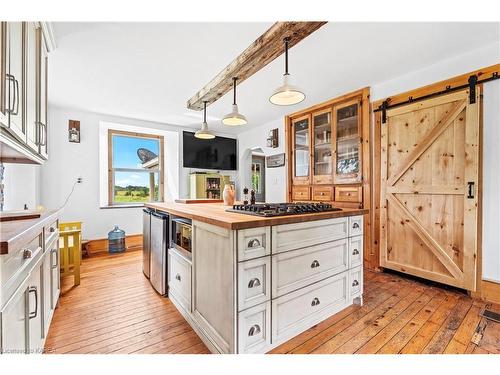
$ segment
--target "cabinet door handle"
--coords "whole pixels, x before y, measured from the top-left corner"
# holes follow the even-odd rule
[[[311,305],[312,306],[316,306],[320,304],[320,300],[316,297],[312,300]]]
[[[352,284],[353,287],[355,287],[359,285],[359,282],[356,280],[354,280]]]
[[[257,239],[253,239],[249,241],[247,246],[249,247],[247,248],[256,248],[261,246],[261,244],[259,240]]]
[[[352,255],[359,255],[359,251],[356,249],[354,249]]]
[[[258,278],[254,278],[250,280],[248,284],[248,288],[252,288],[260,286],[261,284],[260,280]]]
[[[45,124],[41,122],[36,122],[39,128],[40,129],[38,133],[39,133],[38,145],[41,146],[46,146],[47,130],[47,128]],[[42,140],[43,138],[43,142]]]
[[[176,280],[181,281],[181,277],[180,274],[176,274],[175,277]]]
[[[316,268],[320,266],[320,263],[316,260],[314,260],[311,264],[310,268],[311,267],[312,268]]]
[[[248,336],[253,336],[260,333],[261,331],[261,329],[259,325],[255,324],[250,329],[248,333]]]
[[[10,107],[10,101],[9,104],[8,113],[11,115],[18,115],[19,107],[19,85],[18,81],[14,76],[10,74],[6,74],[6,78],[9,82],[9,93],[10,91],[10,87],[11,81],[13,84],[13,94],[12,107]]]
[[[54,263],[52,263],[51,267],[52,269],[56,269],[58,267],[59,261],[59,256],[58,249],[54,249],[50,251],[54,254],[56,260],[54,265]]]
[[[54,232],[57,230],[53,227],[50,227],[49,231],[53,233]]]
[[[32,286],[28,288],[28,297],[30,293],[34,293],[35,297],[35,311],[33,312],[29,311],[29,319],[31,319],[36,318],[38,311],[38,291],[36,286]],[[29,307],[29,302],[28,305]]]
[[[355,222],[352,227],[354,228],[352,229],[358,229],[359,228],[359,224]]]

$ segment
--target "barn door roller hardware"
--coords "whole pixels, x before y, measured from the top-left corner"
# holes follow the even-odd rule
[[[406,105],[415,102],[424,100],[445,94],[457,91],[468,88],[469,90],[469,103],[473,105],[476,101],[476,86],[480,84],[498,79],[500,79],[498,72],[493,72],[491,76],[487,78],[479,80],[477,75],[473,75],[469,76],[467,84],[460,85],[455,87],[447,86],[445,90],[440,91],[430,94],[415,98],[411,96],[405,101],[390,105],[390,98],[388,98],[382,102],[382,104],[373,112],[382,112],[382,123],[386,123],[387,119],[387,110],[390,109]]]

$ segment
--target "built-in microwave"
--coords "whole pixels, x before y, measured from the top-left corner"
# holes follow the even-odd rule
[[[192,244],[192,223],[190,219],[180,217],[172,216],[171,219],[171,238],[170,247],[174,248],[178,250],[185,255],[191,258]]]

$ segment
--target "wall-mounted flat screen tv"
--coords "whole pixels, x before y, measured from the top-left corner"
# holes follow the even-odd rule
[[[212,169],[217,170],[237,170],[237,146],[236,139],[221,137],[217,137],[207,140],[196,138],[193,132],[183,131],[183,166],[187,168]]]

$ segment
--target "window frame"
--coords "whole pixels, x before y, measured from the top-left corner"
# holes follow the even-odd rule
[[[113,168],[113,135],[129,137],[151,139],[157,139],[159,142],[159,153],[158,158],[159,165],[158,169],[159,179],[159,199],[156,203],[164,202],[164,166],[165,162],[164,157],[164,136],[160,135],[134,132],[112,129],[108,129],[108,207],[143,206],[145,203],[135,203],[131,202],[125,203],[118,203],[114,202],[114,171],[123,172],[144,172],[144,170],[137,168]],[[151,204],[156,202],[147,202]]]

